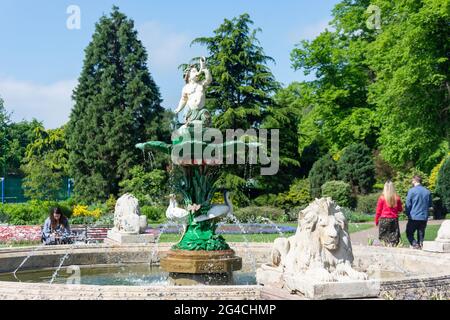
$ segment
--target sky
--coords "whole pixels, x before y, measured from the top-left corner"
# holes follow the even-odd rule
[[[294,81],[300,81],[305,79],[301,71],[291,69],[290,52],[301,39],[312,39],[325,29],[331,19],[331,10],[339,0],[231,0],[227,1],[199,0],[184,1],[166,0],[127,0],[120,1],[98,0],[0,0],[0,96],[13,121],[37,119],[43,122],[46,128],[57,128],[68,121],[73,102],[71,98],[83,65],[84,50],[92,39],[96,23],[102,15],[108,15],[113,5],[117,5],[129,18],[133,19],[140,38],[147,50],[149,58],[148,64],[150,72],[160,89],[164,108],[173,109],[177,106],[183,84],[181,72],[177,67],[196,56],[208,54],[202,46],[189,46],[192,40],[200,36],[211,36],[213,31],[224,21],[248,12],[255,26],[263,31],[257,35],[265,52],[277,62],[269,65],[277,80],[286,85]],[[67,23],[73,12],[68,10],[73,4],[80,9],[80,28],[68,28]]]

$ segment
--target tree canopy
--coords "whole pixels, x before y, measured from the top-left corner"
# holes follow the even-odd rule
[[[68,145],[70,152],[69,158],[71,174],[75,181],[75,194],[84,200],[107,199],[110,194],[117,195],[119,191],[119,182],[128,177],[130,169],[143,160],[142,154],[134,147],[137,143],[152,139],[161,140],[168,139],[163,136],[166,129],[160,124],[164,116],[159,89],[148,71],[146,50],[137,36],[133,21],[129,19],[114,6],[110,16],[103,16],[96,25],[93,37],[85,51],[84,65],[73,97],[75,104],[71,114],[67,129]]]

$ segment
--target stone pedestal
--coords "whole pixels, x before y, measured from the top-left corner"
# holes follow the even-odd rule
[[[424,241],[423,246],[423,250],[426,251],[433,252],[446,253],[450,253],[450,242],[436,241]]]
[[[450,253],[450,220],[445,220],[441,225],[436,238],[435,241],[424,241],[423,246],[423,250],[433,252],[446,253]]]
[[[282,272],[276,269],[262,268],[258,268],[256,275],[258,284],[283,289],[292,294],[296,294],[299,293],[308,299],[322,300],[327,299],[340,299],[363,298],[378,297],[380,293],[380,282],[376,280],[363,280],[361,281],[351,280],[340,282],[323,282],[315,281],[306,277]]]
[[[163,271],[169,272],[170,282],[175,285],[215,284],[229,284],[232,280],[232,272],[242,269],[242,259],[236,256],[234,250],[212,251],[196,251],[174,250],[169,250],[168,253],[160,258],[160,265]]]
[[[152,234],[134,234],[117,232],[113,230],[109,230],[107,234],[107,240],[110,240],[105,242],[111,242],[121,244],[139,244],[154,243],[155,241],[155,236]]]

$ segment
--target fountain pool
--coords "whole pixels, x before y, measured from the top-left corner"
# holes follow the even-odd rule
[[[274,295],[271,288],[255,284],[255,271],[253,267],[254,259],[258,267],[269,260],[272,243],[229,243],[232,248],[243,257],[242,270],[234,272],[233,283],[220,285],[173,286],[167,280],[167,273],[159,269],[159,256],[169,251],[171,244],[161,243],[157,254],[152,258],[152,246],[130,244],[121,246],[104,244],[48,246],[35,251],[17,273],[18,282],[11,274],[35,247],[11,248],[0,249],[0,299],[225,299],[247,299],[252,300],[280,298]],[[366,271],[372,279],[380,279],[380,298],[411,299],[449,297],[450,277],[450,255],[426,252],[409,249],[356,246],[353,249],[355,257],[355,268]],[[68,266],[80,266],[80,284],[66,284],[69,275],[67,271]],[[71,254],[65,261],[54,282],[49,283],[53,273],[63,257],[70,250]],[[301,300],[300,295],[294,297]],[[245,255],[249,251],[252,255]]]

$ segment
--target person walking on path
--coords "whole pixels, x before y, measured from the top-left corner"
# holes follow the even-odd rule
[[[376,210],[375,223],[379,228],[379,240],[384,244],[388,246],[397,246],[400,240],[400,231],[398,219],[399,213],[403,211],[402,201],[396,192],[393,182],[389,181],[384,184],[383,194],[379,197]]]
[[[422,180],[420,176],[414,176],[412,180],[413,187],[408,192],[406,203],[406,208],[405,212],[408,218],[406,229],[406,233],[408,240],[413,248],[417,249],[421,249],[423,244],[429,214],[429,210],[432,205],[432,196],[430,191],[426,188],[422,186]],[[417,231],[417,241],[415,238],[415,234]]]

